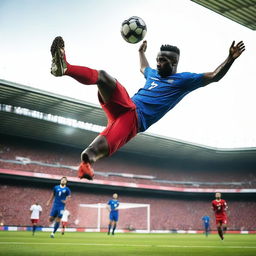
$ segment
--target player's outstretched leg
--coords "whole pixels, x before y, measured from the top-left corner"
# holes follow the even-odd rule
[[[112,95],[115,90],[116,86],[116,80],[109,75],[104,71],[100,71],[80,66],[71,65],[67,62],[65,52],[64,45],[64,41],[62,37],[58,36],[53,41],[51,48],[52,60],[51,73],[55,76],[61,76],[65,75],[70,76],[75,79],[79,82],[86,85],[97,84],[100,96],[103,102],[106,103],[110,100]],[[78,177],[82,178],[86,178],[92,180],[94,176],[94,171],[91,165],[96,161],[101,158],[108,155],[108,144],[104,136],[99,135],[87,148],[83,151],[81,156],[82,160],[78,170]]]
[[[88,85],[93,84],[97,84],[98,78],[98,71],[96,70],[85,67],[72,65],[69,64],[66,59],[65,48],[65,44],[63,39],[60,35],[53,40],[50,50],[52,55],[52,57],[51,74],[55,76],[61,76],[65,75],[73,77],[75,79],[81,83],[84,84]]]

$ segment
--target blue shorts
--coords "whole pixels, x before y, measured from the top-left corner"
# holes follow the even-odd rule
[[[119,217],[118,211],[111,211],[109,215],[109,217],[110,221],[114,221],[117,222],[118,221],[118,217]]]
[[[209,229],[209,224],[204,224],[204,228],[207,229]]]
[[[50,215],[51,217],[55,217],[62,218],[64,210],[64,207],[59,207],[53,206],[51,210]]]

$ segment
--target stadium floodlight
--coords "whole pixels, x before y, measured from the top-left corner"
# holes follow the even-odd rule
[[[124,231],[132,231],[140,233],[150,233],[150,204],[130,203],[120,203],[119,208],[119,219],[117,227],[117,232]],[[88,231],[92,231],[99,232],[102,230],[106,230],[108,225],[109,219],[109,213],[107,209],[107,205],[103,203],[98,203],[94,204],[79,204],[78,213],[79,218],[75,221],[79,227],[84,227]]]
[[[69,127],[77,128],[81,129],[95,132],[99,132],[103,131],[105,127],[87,122],[80,121],[75,119],[69,118],[64,117],[47,113],[44,113],[26,108],[14,106],[10,105],[0,104],[0,111],[13,113],[15,114],[29,117],[42,120],[59,124],[65,125]]]

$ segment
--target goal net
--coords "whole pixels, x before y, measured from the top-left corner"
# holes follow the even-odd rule
[[[121,232],[124,231],[147,232],[150,232],[150,204],[126,203],[120,203],[119,208],[118,206],[119,212],[119,218],[117,227],[117,231]],[[98,231],[98,232],[107,230],[109,222],[109,212],[107,208],[107,204],[98,203],[96,204],[79,204],[78,213],[78,218],[75,223],[80,227],[84,228],[88,231]]]

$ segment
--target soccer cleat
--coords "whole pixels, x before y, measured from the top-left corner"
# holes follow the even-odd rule
[[[54,238],[54,233],[51,233],[50,237],[53,238]]]
[[[52,57],[51,74],[55,76],[63,76],[65,73],[67,69],[67,64],[65,58],[64,43],[64,39],[63,41],[62,37],[58,36],[53,40],[50,51],[51,51]]]
[[[81,162],[78,170],[78,176],[80,179],[85,178],[89,180],[93,180],[94,175],[94,171],[90,164],[91,163]]]

